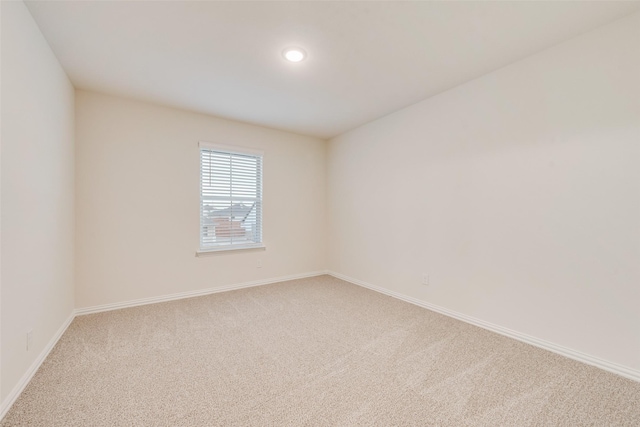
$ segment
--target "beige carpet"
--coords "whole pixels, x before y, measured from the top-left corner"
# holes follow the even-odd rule
[[[189,299],[77,317],[1,424],[5,426],[430,426],[640,426],[640,384],[327,276],[323,276]]]

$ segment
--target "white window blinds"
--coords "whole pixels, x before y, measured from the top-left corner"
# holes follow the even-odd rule
[[[201,172],[200,176],[201,188],[200,211],[200,250],[209,250],[261,246],[262,242],[262,155],[232,152],[200,145]]]

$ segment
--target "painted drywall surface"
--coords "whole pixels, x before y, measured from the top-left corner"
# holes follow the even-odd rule
[[[74,306],[74,89],[25,6],[22,2],[2,2],[2,131],[1,187],[2,207],[1,242],[2,264],[1,272],[2,294],[2,376],[1,395],[4,399],[72,313]],[[26,352],[26,332],[33,329],[33,347]]]
[[[328,141],[328,267],[332,271],[635,369],[640,369],[640,63],[640,15],[635,14]],[[429,274],[429,286],[421,285],[423,272]]]
[[[213,117],[85,91],[76,91],[77,220],[76,299],[78,308],[107,304],[316,271],[325,269],[325,141]],[[264,151],[263,194],[263,240],[267,247],[265,251],[228,252],[204,257],[195,257],[199,242],[199,141],[247,147]],[[262,268],[256,268],[258,259],[262,261]]]

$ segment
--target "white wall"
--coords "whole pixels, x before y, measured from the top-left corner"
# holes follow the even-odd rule
[[[126,301],[325,270],[325,141],[180,110],[84,91],[76,91],[77,218],[76,299],[78,308]],[[199,244],[199,154],[198,143],[202,141],[255,148],[264,151],[264,207],[263,214],[265,251],[228,252],[204,257],[194,257]],[[262,259],[263,268],[256,268],[257,259]]]
[[[331,140],[328,149],[328,207],[329,229],[328,266],[334,272],[635,369],[640,369],[640,72],[640,15],[635,14],[361,127]],[[422,272],[430,274],[430,286],[420,286]]]
[[[74,303],[74,89],[23,3],[2,1],[1,6],[2,103],[1,214],[1,281],[2,287],[1,328],[1,358],[2,380],[0,395],[3,402],[72,313]],[[26,352],[26,331],[33,329],[33,348]]]

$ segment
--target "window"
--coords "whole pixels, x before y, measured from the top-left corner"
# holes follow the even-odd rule
[[[262,153],[233,147],[228,147],[200,142],[200,251],[208,251],[262,247]]]

